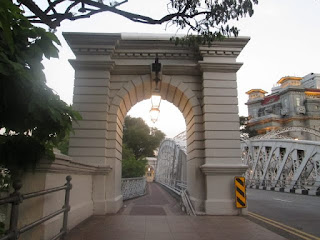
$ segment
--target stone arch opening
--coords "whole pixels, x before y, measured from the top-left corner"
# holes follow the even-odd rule
[[[188,183],[187,181],[188,190],[195,205],[200,208],[205,197],[204,195],[205,189],[204,179],[201,173],[200,166],[204,164],[204,160],[199,158],[199,153],[204,150],[203,143],[202,112],[200,103],[195,93],[182,81],[183,77],[163,75],[160,85],[160,92],[162,99],[173,103],[181,112],[185,118],[187,137],[187,161],[190,162],[188,169]],[[116,158],[119,164],[112,167],[118,168],[116,177],[121,176],[121,158],[123,129],[124,119],[130,109],[139,102],[146,99],[150,99],[152,91],[156,86],[150,75],[140,75],[134,76],[117,91],[111,101],[109,115],[111,120],[107,123],[111,126],[109,130],[115,129],[108,134],[107,146],[111,146],[110,151],[113,151],[112,158]],[[193,161],[195,158],[199,159],[196,165]],[[115,81],[121,76],[114,76]],[[111,84],[113,79],[111,77]]]

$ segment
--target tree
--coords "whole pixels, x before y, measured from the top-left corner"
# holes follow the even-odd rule
[[[55,45],[60,43],[55,35],[31,24],[28,19],[23,16],[21,10],[9,0],[0,0],[0,129],[5,127],[5,133],[0,136],[0,164],[8,168],[13,172],[23,169],[24,170],[31,167],[35,167],[36,163],[45,155],[51,159],[54,157],[53,148],[59,142],[68,136],[72,128],[72,121],[80,119],[80,115],[74,111],[65,103],[46,85],[46,81],[41,62],[44,54],[45,58],[58,57],[58,51]]]
[[[127,144],[123,144],[122,157],[122,177],[125,178],[129,178],[140,177],[144,176],[146,167],[147,161],[146,159],[136,159],[132,149],[129,148],[125,145]]]
[[[129,148],[133,150],[134,155],[137,160],[144,157],[154,156],[154,151],[160,144],[160,142],[165,138],[165,134],[159,130],[154,128],[150,129],[148,125],[140,118],[132,118],[129,116],[125,118],[123,137],[123,143]]]
[[[248,126],[247,127],[248,121],[248,117],[242,116],[239,117],[240,123],[240,136],[244,138],[250,138],[255,136],[258,135],[257,131],[255,130],[250,130]]]
[[[194,37],[190,39],[194,41],[209,42],[216,38],[220,38],[225,35],[229,36],[232,35],[237,36],[239,32],[238,28],[228,22],[239,19],[247,15],[252,16],[254,12],[253,8],[253,4],[258,4],[258,0],[168,0],[167,7],[168,13],[157,20],[151,16],[144,15],[141,13],[134,13],[123,9],[128,0],[117,1],[95,0],[48,0],[46,4],[42,1],[38,6],[37,0],[19,0],[20,6],[27,8],[26,15],[29,20],[33,23],[42,23],[54,29],[60,25],[63,20],[74,20],[88,18],[95,14],[103,12],[109,12],[120,15],[132,21],[140,23],[156,25],[156,24],[171,23],[182,29],[186,28],[198,35],[202,35],[202,38]]]
[[[123,137],[122,162],[122,176],[126,178],[131,177],[142,177],[145,173],[145,169],[147,162],[144,157],[154,156],[154,151],[159,147],[160,143],[164,138],[165,134],[159,130],[155,128],[150,129],[148,125],[140,118],[132,118],[128,116],[125,119]]]

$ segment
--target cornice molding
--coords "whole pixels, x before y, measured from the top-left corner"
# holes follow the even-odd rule
[[[258,103],[260,103],[265,99],[263,98],[258,98],[256,99],[249,100],[244,104],[246,105],[250,105]]]
[[[149,65],[115,65],[113,69],[111,70],[111,74],[116,75],[138,75],[151,74],[151,64]]]
[[[121,34],[117,33],[98,33],[78,32],[63,32],[62,34],[71,48],[73,48],[73,46],[82,45],[88,45],[95,46],[100,45],[102,46],[111,45],[115,46],[118,41],[121,40]]]
[[[235,58],[239,55],[241,51],[239,50],[231,50],[233,49],[228,50],[220,49],[222,50],[206,49],[201,49],[200,52],[201,56],[206,57],[228,57]]]
[[[189,59],[193,59],[197,60],[201,57],[229,57],[234,58],[238,56],[250,39],[247,37],[227,38],[222,41],[215,41],[208,45],[200,46],[198,49],[186,46],[176,45],[166,36],[165,38],[160,34],[154,34],[149,36],[145,36],[137,34],[129,37],[126,37],[119,33],[83,33],[76,32],[72,33],[63,33],[64,37],[71,48],[76,55],[101,55],[112,54],[114,58],[136,58],[147,57],[154,58],[157,52],[159,58]]]
[[[228,174],[239,175],[241,175],[245,173],[248,168],[248,166],[243,164],[233,164],[235,165],[229,164],[208,164],[208,163],[201,166],[200,167],[201,171],[206,175]]]
[[[161,74],[166,75],[201,75],[201,73],[198,65],[196,64],[183,64],[179,65],[163,65]],[[111,70],[111,74],[116,75],[127,75],[136,74],[140,75],[147,74],[151,74],[151,64],[149,65],[114,65],[114,68]]]
[[[289,86],[285,88],[281,89],[280,88],[279,95],[283,95],[289,92],[292,93],[300,93],[305,91],[305,88],[304,87],[300,85],[301,86]]]
[[[193,60],[197,61],[199,59],[198,58],[194,52],[181,50],[181,51],[176,50],[164,49],[158,50],[150,49],[148,48],[139,50],[135,49],[131,50],[120,48],[122,49],[119,49],[115,50],[111,57],[113,58],[111,59],[154,59],[157,55],[159,59],[159,60],[163,59],[186,60]]]
[[[55,153],[55,160],[53,161],[45,160],[41,160],[39,164],[37,166],[35,171],[39,172],[60,173],[71,174],[98,175],[105,175],[109,173],[112,169],[110,166],[97,166],[85,164],[80,163],[72,161],[72,158],[63,154]]]
[[[83,55],[112,55],[113,51],[114,53],[114,48],[106,46],[97,47],[85,46],[79,46],[72,48],[73,51],[76,56]]]
[[[162,74],[167,75],[201,75],[201,72],[198,64],[185,64],[181,65],[164,65],[162,70]]]
[[[239,37],[237,38],[227,38],[221,41],[218,41],[212,42],[210,46],[201,46],[199,47],[199,51],[201,54],[201,56],[210,57],[237,57],[249,41],[251,39],[247,37]]]
[[[114,50],[117,44],[121,38],[121,34],[117,34],[91,33],[68,32],[63,32],[63,36],[72,50],[76,56],[79,55],[106,55],[111,54]]]
[[[305,116],[301,117],[297,117],[281,118],[270,118],[257,121],[248,123],[248,125],[249,127],[258,125],[265,124],[271,122],[281,123],[281,124],[293,121],[298,121],[315,120],[320,120],[320,116]]]
[[[105,70],[109,71],[112,70],[115,64],[115,62],[113,61],[94,61],[76,60],[73,59],[69,60],[70,63],[75,70]]]
[[[240,69],[243,64],[241,63],[213,63],[201,61],[199,61],[199,65],[202,72],[231,72],[235,73],[236,72]]]
[[[250,41],[250,37],[245,37],[246,36],[242,37],[232,37],[226,38],[220,41],[219,40],[212,42],[210,46],[209,45],[205,46],[201,46],[201,48],[209,48],[220,47],[222,46],[226,48],[244,48],[249,41]]]

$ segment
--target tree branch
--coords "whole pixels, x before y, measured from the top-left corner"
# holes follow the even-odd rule
[[[238,19],[248,14],[250,17],[253,13],[252,4],[257,4],[257,0],[237,0],[207,1],[203,2],[199,0],[171,0],[170,2],[173,12],[169,13],[158,19],[152,18],[151,16],[143,15],[119,9],[118,7],[128,2],[128,0],[123,0],[118,3],[108,5],[99,0],[47,0],[48,6],[43,12],[33,0],[18,0],[31,11],[34,15],[26,17],[33,23],[44,23],[53,29],[60,25],[63,20],[74,20],[88,18],[95,14],[103,12],[110,12],[126,18],[131,21],[141,23],[153,25],[159,25],[163,23],[169,22],[173,23],[182,28],[187,27],[199,33],[209,33],[213,30],[222,34],[230,32],[236,35],[237,31],[223,31],[225,29],[218,26],[223,26],[233,19]],[[75,8],[79,4],[81,4],[81,11]],[[235,29],[230,27],[227,24],[227,29]],[[64,8],[64,12],[60,10]]]
[[[25,6],[39,18],[40,20],[51,28],[55,28],[56,26],[53,25],[52,21],[48,18],[47,14],[42,11],[32,0],[19,0],[19,2]]]

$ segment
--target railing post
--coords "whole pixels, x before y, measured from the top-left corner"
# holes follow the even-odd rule
[[[65,212],[64,210],[63,222],[63,226],[61,230],[62,231],[64,232],[61,238],[63,240],[65,239],[66,234],[68,230],[67,228],[68,220],[68,214],[70,210],[69,199],[70,201],[70,191],[72,188],[72,184],[70,183],[72,178],[69,174],[66,178],[67,182],[65,185],[67,186],[65,195],[65,199],[64,208],[66,208]]]
[[[22,201],[23,200],[20,192],[18,191],[22,188],[22,184],[20,180],[18,180],[13,183],[14,192],[10,195],[10,196],[15,198],[13,202],[12,203],[11,215],[10,219],[9,234],[10,234],[13,236],[9,239],[18,239],[19,235],[18,226],[19,210],[19,206]]]

